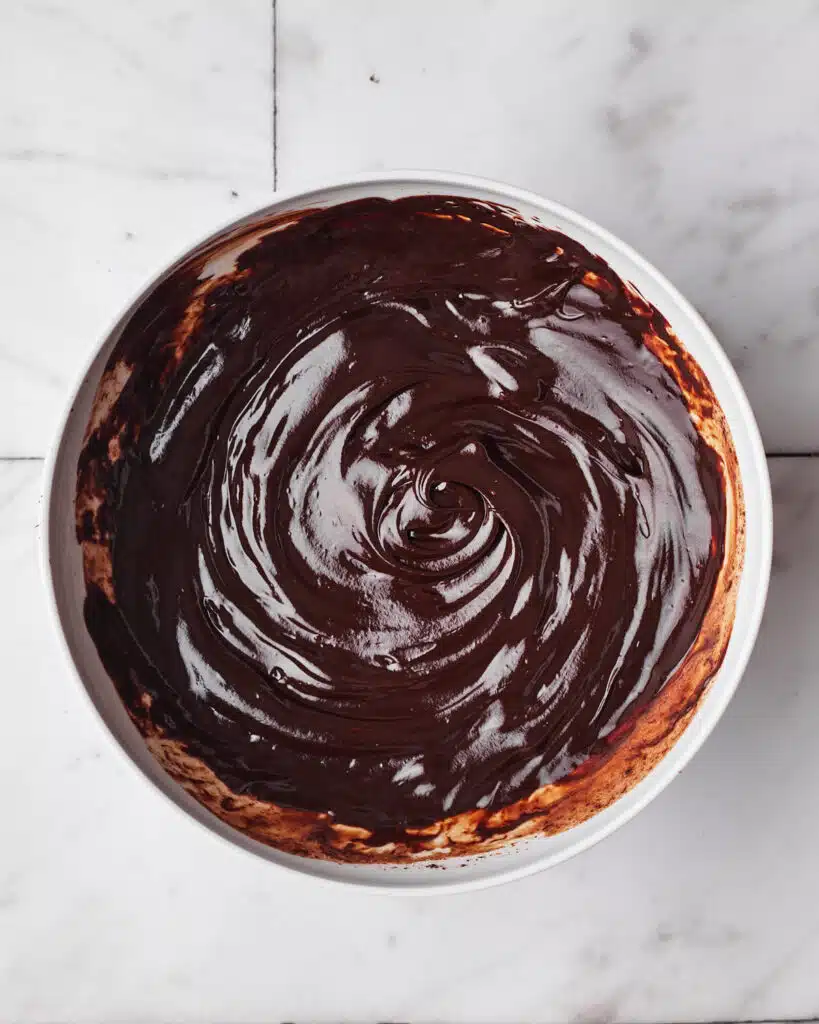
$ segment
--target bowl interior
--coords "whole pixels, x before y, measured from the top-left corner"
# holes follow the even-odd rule
[[[738,599],[734,629],[723,665],[690,726],[665,759],[628,794],[584,823],[557,836],[529,838],[495,854],[406,866],[344,865],[288,855],[251,840],[213,816],[183,790],[155,762],[124,709],[87,632],[83,618],[84,583],[80,549],[75,539],[73,506],[77,462],[93,398],[106,361],[133,306],[114,327],[81,380],[66,417],[45,479],[46,495],[45,567],[58,628],[82,685],[117,744],[148,780],[187,814],[237,846],[280,865],[323,878],[378,887],[450,889],[476,887],[522,876],[565,859],[604,837],[639,811],[674,777],[702,743],[728,703],[748,659],[761,618],[770,567],[772,523],[770,489],[764,454],[755,421],[732,367],[700,316],[653,267],[613,236],[573,212],[531,194],[489,182],[457,176],[416,173],[368,178],[279,199],[262,214],[337,203],[374,195],[390,198],[427,193],[468,196],[512,206],[525,216],[566,233],[603,258],[663,313],[680,339],[705,371],[728,419],[738,456],[746,508],[746,555]]]

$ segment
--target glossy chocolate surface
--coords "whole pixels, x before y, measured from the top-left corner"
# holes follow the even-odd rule
[[[364,200],[299,215],[220,258],[218,251],[182,263],[149,293],[131,317],[108,364],[117,381],[113,399],[103,388],[79,466],[81,492],[97,494],[92,507],[78,502],[78,537],[111,552],[107,582],[89,573],[85,618],[104,662],[128,707],[209,767],[233,795],[323,814],[383,838],[479,807],[491,812],[566,777],[619,743],[693,647],[723,562],[727,507],[719,456],[698,433],[678,381],[644,340],[649,332],[673,346],[664,319],[578,243],[489,204],[441,196]]]

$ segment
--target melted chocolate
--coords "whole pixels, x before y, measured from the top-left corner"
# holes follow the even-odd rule
[[[679,385],[643,340],[649,330],[674,345],[664,320],[597,258],[569,238],[486,204],[448,197],[415,197],[392,202],[372,198],[302,214],[230,252],[212,250],[181,263],[145,297],[126,325],[108,366],[123,368],[111,435],[92,427],[79,469],[105,464],[100,513],[78,525],[81,540],[101,531],[109,540],[114,564],[110,589],[88,580],[87,625],[125,702],[213,769],[233,793],[313,811],[387,835],[467,810],[505,806],[612,749],[669,678],[696,640],[724,556],[725,502],[719,459],[696,430]]]

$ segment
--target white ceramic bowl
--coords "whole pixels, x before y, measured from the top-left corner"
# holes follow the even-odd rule
[[[307,192],[278,194],[265,214],[339,203],[371,195],[394,197],[416,194],[451,194],[501,202],[573,237],[608,262],[619,276],[634,283],[642,294],[661,311],[683,343],[705,371],[729,422],[740,466],[746,513],[746,553],[732,637],[722,667],[687,730],[668,754],[635,788],[583,824],[557,835],[524,840],[496,854],[440,862],[434,871],[429,864],[406,866],[337,864],[287,855],[248,838],[210,814],[169,777],[149,753],[140,734],[130,720],[86,630],[82,610],[85,591],[80,550],[75,538],[73,505],[77,461],[91,405],[105,362],[138,298],[108,334],[80,382],[64,420],[45,477],[44,561],[54,620],[72,669],[119,747],[153,785],[185,813],[231,843],[272,863],[321,878],[378,888],[450,890],[476,888],[521,877],[564,860],[596,843],[634,816],[674,778],[708,736],[735,691],[751,652],[761,620],[769,576],[772,540],[772,517],[770,487],[765,457],[755,420],[737,377],[714,336],[697,312],[658,271],[616,237],[574,212],[531,193],[486,180],[466,176],[428,172],[399,172],[365,176]]]

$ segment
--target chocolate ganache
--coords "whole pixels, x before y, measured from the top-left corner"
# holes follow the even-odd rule
[[[371,198],[250,223],[199,248],[148,291],[124,324],[102,379],[78,469],[77,526],[86,561],[86,625],[123,700],[164,766],[216,813],[274,846],[320,856],[400,856],[413,851],[459,852],[458,835],[478,849],[536,815],[542,831],[585,818],[624,788],[589,789],[570,819],[549,827],[546,805],[605,765],[697,649],[732,539],[726,452],[700,426],[720,419],[706,380],[654,308],[581,244],[501,207],[464,198],[419,196],[392,201]],[[656,746],[693,707],[721,660],[731,623],[701,645],[696,672],[653,740]]]

